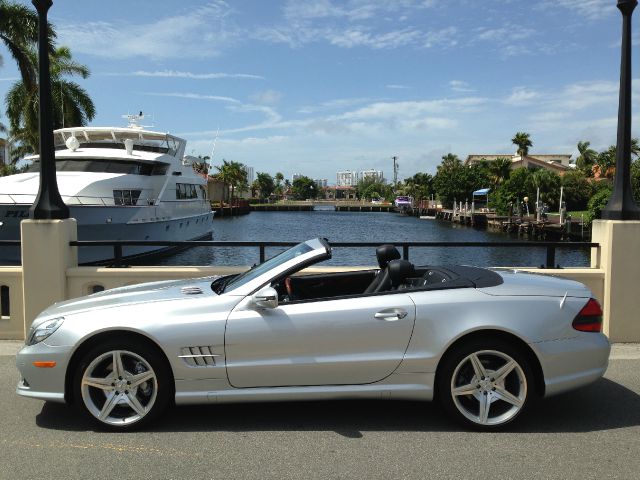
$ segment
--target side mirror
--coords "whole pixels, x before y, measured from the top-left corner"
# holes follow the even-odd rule
[[[278,293],[274,288],[268,287],[254,294],[252,298],[254,305],[260,308],[266,308],[273,309],[278,307]]]

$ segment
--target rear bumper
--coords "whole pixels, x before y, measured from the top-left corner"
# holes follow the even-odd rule
[[[40,343],[35,345],[23,347],[16,356],[16,365],[20,373],[21,377],[16,389],[16,393],[21,396],[56,402],[65,402],[65,374],[72,347],[53,347]],[[40,368],[33,365],[33,361],[46,362],[56,362],[54,368]]]
[[[607,368],[610,351],[610,345],[608,339],[605,335],[597,333],[586,333],[581,332],[574,338],[535,343],[531,345],[536,352],[540,360],[545,380],[545,397],[557,394],[590,384],[603,376]]]

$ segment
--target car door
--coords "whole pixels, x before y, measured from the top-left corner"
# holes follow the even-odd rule
[[[248,298],[237,306],[228,317],[225,338],[226,371],[230,382],[234,387],[261,387],[360,384],[376,382],[391,374],[401,362],[411,337],[415,320],[415,305],[406,293],[385,294],[282,304],[275,308],[257,309]]]

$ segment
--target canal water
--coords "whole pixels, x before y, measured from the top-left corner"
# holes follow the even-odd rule
[[[495,242],[522,241],[518,237],[496,232],[475,229],[443,221],[404,216],[396,213],[336,212],[332,209],[317,210],[309,212],[253,212],[247,215],[236,217],[216,218],[213,223],[214,241],[302,241],[320,236],[334,242],[374,242],[378,243],[406,241],[425,242],[431,241],[446,242]],[[546,262],[546,248],[532,247],[465,248],[451,247],[411,248],[409,253],[411,262],[421,265],[435,265],[460,264],[464,265],[538,267]],[[251,265],[259,261],[258,247],[245,248],[197,247],[153,262],[158,265]],[[375,248],[334,248],[332,259],[324,263],[336,265],[376,265]],[[563,248],[556,251],[556,263],[566,267],[578,267],[589,266],[590,254],[588,249],[582,250]],[[266,251],[267,259],[284,249],[269,246]]]

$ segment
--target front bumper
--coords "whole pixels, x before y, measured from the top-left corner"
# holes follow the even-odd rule
[[[611,347],[607,337],[603,334],[581,332],[576,337],[536,343],[531,345],[536,352],[541,362],[545,380],[545,396],[550,396],[587,385],[601,378],[606,371]]]
[[[65,402],[65,375],[71,354],[71,347],[54,347],[42,342],[35,345],[23,347],[16,356],[16,365],[20,373],[21,377],[16,389],[17,394],[26,397],[39,399],[47,401]],[[55,368],[42,368],[32,365],[36,362],[55,362]]]

